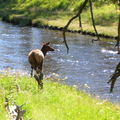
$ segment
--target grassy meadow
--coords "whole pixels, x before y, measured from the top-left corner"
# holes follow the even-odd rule
[[[0,74],[0,120],[8,120],[7,114],[5,108],[5,97],[9,98],[10,105],[14,103],[18,105],[24,104],[23,109],[27,110],[24,116],[24,120],[82,120],[120,120],[120,106],[112,104],[105,100],[100,100],[80,91],[78,91],[74,88],[66,85],[62,85],[56,82],[53,82],[52,78],[46,78],[43,80],[44,86],[44,90],[38,90],[37,84],[34,79],[27,76],[18,76],[7,74]],[[42,25],[50,25],[54,26],[63,27],[72,16],[76,13],[79,6],[83,0],[0,0],[0,19],[4,21],[10,22],[15,24],[19,24],[21,26],[26,26],[28,25],[40,27]],[[99,33],[103,33],[108,35],[117,36],[117,30],[118,14],[116,8],[116,6],[110,3],[108,4],[104,4],[100,2],[94,2],[94,15],[97,27]],[[93,31],[93,27],[92,27],[90,14],[88,4],[83,12],[81,17],[82,17],[83,30],[89,31]],[[75,30],[80,30],[77,18],[70,27],[70,29]]]
[[[15,24],[19,24],[20,26],[31,25],[39,27],[42,25],[49,25],[61,27],[65,26],[67,22],[77,11],[79,6],[82,2],[84,0],[4,0],[6,1],[2,0],[0,2],[0,15],[1,19],[6,21],[11,22]],[[114,4],[110,3],[100,2],[102,1],[100,1],[93,2],[93,4],[94,16],[97,27],[99,33],[102,33],[108,35],[117,36],[117,35],[118,13],[117,8]],[[81,15],[82,19],[83,30],[90,31],[94,32],[93,31],[93,27],[92,26],[90,12],[89,7],[89,3]],[[75,30],[80,30],[77,18],[72,24],[71,23],[70,29]]]
[[[28,119],[37,120],[120,120],[120,106],[114,105],[106,101],[98,100],[82,92],[75,90],[75,88],[64,85],[58,84],[57,82],[53,82],[53,80],[47,78],[43,80],[44,84],[44,89],[40,91],[38,91],[37,84],[35,80],[34,79],[27,76],[14,76],[9,75],[5,74],[7,75],[0,75],[0,120],[8,120],[7,115],[7,114],[4,107],[5,97],[9,98],[9,103],[12,104],[14,103],[18,105],[24,104],[23,109],[27,110],[26,111],[24,115],[24,120],[30,120]]]

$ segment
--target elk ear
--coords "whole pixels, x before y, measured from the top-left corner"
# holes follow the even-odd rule
[[[46,45],[49,45],[50,43],[51,42],[47,42]]]
[[[44,42],[42,42],[42,46],[43,46],[47,43]]]
[[[49,42],[45,43],[44,41],[42,44],[43,45],[49,45],[51,43]]]

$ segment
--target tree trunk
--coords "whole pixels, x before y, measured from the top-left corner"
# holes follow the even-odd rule
[[[118,36],[117,40],[118,46],[118,54],[120,54],[119,44],[120,40],[120,14],[119,12],[119,16],[118,29]],[[119,9],[119,11],[120,11],[120,10]]]
[[[114,85],[117,79],[120,75],[120,61],[119,63],[116,67],[115,71],[112,75],[110,81],[109,79],[108,83],[112,83],[111,84],[110,92],[112,92],[114,87]],[[118,54],[120,54],[119,46],[120,38],[120,13],[119,15],[118,28],[118,33],[117,44],[116,44],[118,47]]]
[[[120,53],[119,45],[120,39],[120,1],[119,0],[115,3],[113,4],[116,4],[118,7],[119,16],[118,25],[118,34],[117,41],[115,47],[117,46],[118,52],[119,55]]]

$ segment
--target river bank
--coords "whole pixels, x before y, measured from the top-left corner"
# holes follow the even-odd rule
[[[41,3],[36,0],[31,2],[29,1],[25,2],[19,1],[14,2],[11,0],[12,1],[1,2],[0,7],[0,14],[1,20],[11,23],[16,24],[22,26],[33,26],[37,27],[50,29],[55,30],[63,30],[63,28],[71,17],[77,12],[77,6],[80,4],[73,1],[73,6],[69,4],[65,9],[64,7],[66,6],[62,5],[61,4],[61,8],[57,3],[54,5],[51,3],[53,2],[47,3],[47,0],[45,4],[44,2]],[[96,24],[97,29],[100,37],[108,38],[112,38],[116,39],[117,33],[117,27],[118,17],[115,5],[111,4],[105,4],[98,7],[94,7],[94,12]],[[72,32],[81,33],[85,35],[87,34],[90,35],[95,36],[95,35],[92,24],[91,23],[91,19],[89,11],[89,8],[86,8],[83,13],[81,17],[82,19],[83,33],[79,27],[79,23],[78,20],[75,20],[71,25],[69,28],[68,32]],[[76,3],[77,5],[75,6],[74,4]],[[68,3],[64,3],[65,5]],[[51,8],[48,8],[50,7],[51,5]]]
[[[8,74],[4,75],[1,74],[0,77],[0,110],[0,119],[3,120],[7,120],[7,114],[4,107],[5,98],[6,96],[9,100],[9,104],[13,104],[14,103],[18,105],[24,104],[23,109],[26,110],[24,117],[25,120],[31,119],[38,120],[44,120],[42,119],[49,120],[57,120],[55,119],[62,120],[66,120],[64,119],[71,120],[75,119],[96,120],[112,120],[112,119],[116,120],[120,119],[119,113],[120,109],[120,105],[114,105],[110,103],[105,100],[100,100],[96,98],[92,98],[91,96],[84,93],[76,90],[75,88],[67,86],[68,85],[62,85],[55,82],[50,78],[46,78],[43,80],[44,84],[44,89],[40,91],[38,91],[37,84],[35,80],[34,79],[27,76],[16,76]]]

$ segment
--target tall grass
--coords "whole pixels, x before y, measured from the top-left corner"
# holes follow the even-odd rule
[[[22,108],[26,110],[26,112],[23,119],[28,120],[31,118],[34,120],[119,120],[120,118],[120,107],[111,104],[106,101],[97,100],[92,98],[88,95],[79,91],[77,91],[73,88],[65,85],[61,85],[55,82],[53,82],[49,79],[45,79],[44,82],[44,89],[40,91],[38,91],[37,84],[34,79],[29,78],[24,76],[24,77],[5,75],[0,75],[0,120],[7,120],[6,115],[7,114],[4,107],[4,97],[6,97],[10,98],[10,104],[15,103],[19,105],[20,105],[24,103],[26,104]],[[19,89],[18,91],[18,87],[19,85]]]

